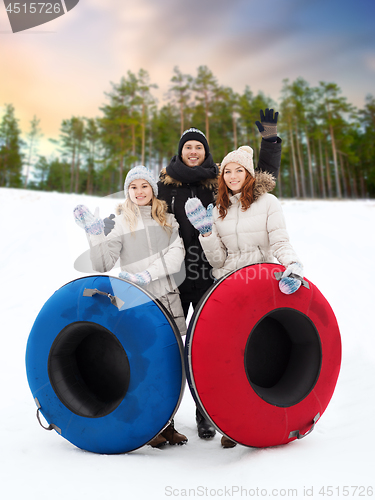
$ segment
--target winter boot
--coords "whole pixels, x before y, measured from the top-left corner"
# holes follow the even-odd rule
[[[226,436],[222,436],[221,440],[221,444],[223,448],[231,448],[235,447],[237,443],[236,443],[227,437]]]
[[[206,439],[213,438],[216,432],[214,426],[207,420],[205,418],[197,408],[196,411],[196,419],[198,431],[198,436],[203,439]]]
[[[174,420],[172,419],[171,423],[162,431],[161,436],[162,436],[172,445],[176,445],[174,444],[181,445],[185,444],[188,442],[188,438],[184,435],[178,432],[174,427]]]
[[[159,434],[147,443],[149,445],[155,448],[161,448],[167,444],[167,442],[166,438],[161,435],[163,434]]]

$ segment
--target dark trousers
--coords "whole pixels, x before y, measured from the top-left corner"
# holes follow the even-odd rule
[[[188,301],[190,302],[182,302],[182,306],[185,319],[187,318],[188,313],[190,305],[191,303],[193,307],[194,310],[197,305],[198,302],[192,302]]]

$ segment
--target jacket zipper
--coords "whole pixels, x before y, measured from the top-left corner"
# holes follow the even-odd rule
[[[263,260],[261,261],[265,262],[265,257],[263,251],[262,251],[260,246],[258,244],[258,248]]]
[[[173,189],[171,193],[172,194],[171,205],[171,213],[175,215],[175,198],[177,193],[176,189]]]
[[[237,242],[238,256],[236,262],[236,267],[234,268],[238,269],[238,263],[240,259],[241,255],[240,254],[239,242],[238,237],[238,231],[239,213],[240,205],[238,202],[238,205],[236,213],[236,224],[235,229]]]

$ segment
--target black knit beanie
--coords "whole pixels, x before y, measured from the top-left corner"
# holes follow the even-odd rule
[[[205,155],[206,159],[209,154],[209,146],[206,138],[203,132],[196,128],[192,127],[185,131],[183,133],[180,139],[178,149],[178,155],[181,159],[181,154],[183,147],[186,142],[191,140],[195,140],[203,144],[205,151]]]

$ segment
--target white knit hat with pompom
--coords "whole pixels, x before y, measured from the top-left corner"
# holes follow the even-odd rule
[[[221,164],[221,170],[229,163],[233,162],[238,164],[242,166],[254,177],[255,175],[254,171],[253,156],[253,149],[249,146],[242,146],[237,149],[227,154],[224,158]]]

